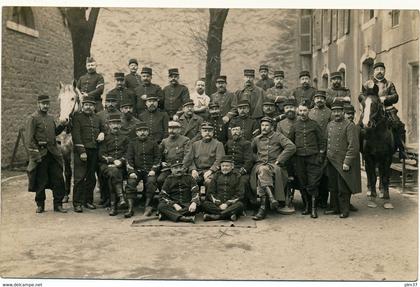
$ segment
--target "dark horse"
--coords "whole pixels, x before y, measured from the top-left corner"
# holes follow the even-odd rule
[[[394,208],[390,202],[389,189],[390,168],[392,161],[392,157],[395,151],[394,141],[390,124],[385,115],[384,107],[378,95],[378,88],[372,81],[364,90],[364,94],[360,95],[359,100],[361,102],[363,109],[360,123],[361,129],[362,144],[361,149],[365,165],[368,189],[367,195],[370,201],[368,207],[376,207],[375,199],[377,195],[376,190],[377,174],[376,169],[378,166],[380,180],[379,183],[379,198],[383,198],[384,202],[384,208]]]

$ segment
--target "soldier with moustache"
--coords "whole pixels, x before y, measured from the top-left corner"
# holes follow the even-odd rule
[[[203,119],[199,116],[194,113],[194,103],[191,99],[186,101],[183,105],[182,111],[182,115],[179,117],[179,121],[181,125],[181,135],[185,136],[194,141],[198,139],[199,137],[199,133]]]
[[[210,97],[205,94],[205,80],[206,79],[202,78],[198,80],[197,79],[195,86],[195,90],[190,96],[194,103],[194,113],[198,115],[204,119],[205,121],[208,117],[208,112],[210,100]]]
[[[334,102],[337,101],[342,101],[344,106],[345,103],[349,104],[351,103],[351,93],[349,89],[345,87],[342,86],[342,74],[339,72],[333,72],[330,76],[331,81],[332,85],[331,88],[327,89],[326,94],[327,95],[326,99],[326,103],[328,107],[331,107]]]
[[[284,191],[287,181],[287,171],[285,167],[287,160],[296,152],[296,147],[293,142],[282,134],[274,131],[273,121],[270,117],[266,117],[261,120],[261,134],[254,138],[251,144],[251,148],[256,162],[251,173],[251,188],[256,189],[258,197],[260,198],[260,206],[258,212],[253,218],[255,220],[263,220],[266,216],[266,205],[268,200],[273,211],[279,209],[279,201],[285,201],[285,196]]]
[[[136,99],[135,103],[134,112],[137,117],[146,109],[145,102],[147,98],[147,95],[155,95],[158,100],[158,107],[163,111],[163,93],[162,89],[158,84],[152,83],[152,79],[153,73],[152,68],[147,67],[143,67],[140,74],[141,78],[141,83],[135,87],[134,91]]]
[[[274,101],[267,99],[263,102],[262,108],[263,112],[263,116],[259,119],[258,120],[260,126],[260,122],[263,117],[268,117],[272,119],[273,119],[274,130],[278,129],[277,128],[277,124],[281,119],[279,112],[278,112],[275,104]]]
[[[284,114],[284,101],[288,99],[293,98],[290,91],[284,86],[284,72],[282,71],[275,71],[274,74],[274,86],[268,89],[266,93],[266,98],[267,98],[274,101],[275,102],[277,107],[280,114]]]
[[[123,135],[127,135],[130,139],[132,139],[136,138],[136,126],[141,122],[134,115],[133,109],[134,105],[132,100],[130,98],[126,98],[121,102],[120,109],[122,115],[121,122],[121,132]]]
[[[96,99],[92,96],[85,96],[82,101],[82,111],[74,115],[73,119],[72,138],[74,146],[74,176],[73,199],[74,211],[79,213],[83,212],[82,205],[89,209],[94,209],[96,208],[93,202],[93,193],[96,183],[95,171],[97,171],[98,159],[98,144],[104,140],[105,127],[95,112]]]
[[[322,90],[318,90],[315,95],[314,100],[315,106],[310,110],[309,114],[309,118],[317,122],[321,129],[323,135],[326,135],[327,130],[327,126],[331,119],[331,111],[326,105],[326,97],[327,99],[326,91]],[[329,194],[328,191],[328,180],[326,168],[326,162],[324,156],[324,160],[322,163],[322,174],[319,185],[319,195],[317,199],[317,203],[319,207],[323,208],[327,208]]]
[[[277,125],[277,131],[280,132],[290,139],[290,131],[292,126],[296,121],[296,101],[293,99],[286,99],[283,104],[284,108],[284,112],[285,118],[280,121]]]
[[[157,183],[159,188],[161,188],[165,180],[171,173],[170,164],[178,160],[182,162],[187,154],[191,148],[191,142],[189,138],[180,134],[181,132],[181,123],[174,121],[170,121],[168,124],[168,132],[169,136],[161,141],[159,148],[161,156],[161,168],[160,173],[157,179]]]
[[[149,217],[152,213],[152,202],[155,192],[157,189],[156,179],[160,164],[160,158],[159,147],[150,135],[150,128],[143,122],[141,122],[136,125],[136,138],[129,143],[126,155],[128,179],[126,189],[126,193],[129,210],[124,216],[128,218],[134,215],[133,207],[135,197],[136,199],[137,186],[142,179],[143,182],[143,194],[145,198],[145,208],[144,215]]]
[[[245,139],[243,136],[241,125],[237,121],[231,122],[231,133],[232,137],[228,140],[225,146],[226,155],[231,155],[234,165],[234,170],[240,174],[239,184],[240,186],[240,190],[244,190],[244,202],[251,206],[255,206],[257,202],[256,196],[251,191],[249,184],[249,175],[251,171],[253,166],[253,162],[251,146],[251,142]]]
[[[349,217],[351,193],[361,193],[361,177],[360,166],[359,145],[357,137],[355,124],[344,118],[343,102],[335,101],[331,107],[333,119],[327,126],[327,135],[328,139],[327,150],[327,159],[328,185],[331,198],[330,201],[331,209],[325,211],[325,214],[339,214],[340,219]]]
[[[121,115],[114,114],[109,116],[109,131],[105,136],[104,141],[99,146],[99,153],[98,151],[100,173],[103,179],[102,185],[107,185],[107,190],[109,191],[110,207],[109,215],[114,216],[118,214],[117,205],[117,197],[119,198],[118,207],[126,206],[125,197],[123,193],[123,180],[126,170],[126,165],[125,154],[127,150],[129,139],[127,135],[121,134],[120,130],[121,126]]]
[[[41,213],[45,211],[45,189],[48,188],[52,189],[54,210],[56,212],[66,213],[67,211],[62,208],[62,201],[65,194],[65,186],[63,174],[63,159],[56,140],[56,136],[60,134],[66,127],[67,122],[62,122],[57,126],[53,117],[48,114],[50,103],[50,99],[48,95],[41,95],[37,97],[38,111],[35,112],[28,118],[26,126],[26,147],[29,152],[29,162],[27,170],[28,174],[28,191],[35,192],[35,201],[37,206],[36,213]]]
[[[167,137],[168,129],[168,124],[169,118],[166,112],[162,111],[158,109],[158,99],[156,95],[152,94],[148,94],[145,102],[146,106],[146,110],[141,113],[138,118],[141,121],[145,122],[149,128],[151,137],[155,140],[155,142],[159,144],[163,138]]]
[[[256,85],[265,91],[275,86],[274,80],[269,77],[269,69],[268,65],[264,64],[262,65],[260,65],[259,71],[261,79],[257,81]]]
[[[199,192],[199,187],[193,177],[189,174],[185,173],[182,161],[177,161],[171,164],[171,174],[166,178],[159,195],[160,198],[158,207],[159,215],[159,220],[168,219],[175,222],[186,222],[195,223],[195,214],[200,203]]]
[[[116,87],[107,93],[113,95],[117,100],[117,108],[119,109],[120,106],[123,99],[129,98],[134,103],[136,99],[135,100],[135,96],[134,92],[126,87],[124,81],[125,81],[124,77],[124,73],[117,72],[113,74],[116,82]]]
[[[315,88],[311,86],[311,77],[309,71],[301,71],[299,75],[299,79],[301,86],[296,88],[292,91],[292,96],[296,99],[297,103],[299,103],[303,102],[310,108],[312,108],[314,104],[313,101],[314,95],[315,97],[316,90]]]
[[[396,148],[399,150],[399,154],[400,160],[407,157],[405,150],[405,126],[397,114],[398,110],[394,106],[394,104],[398,104],[399,96],[393,82],[385,78],[385,66],[383,62],[376,62],[373,67],[373,82],[378,86],[379,90],[378,95],[385,108],[385,114],[391,124]],[[363,94],[361,97],[359,95],[359,102],[362,102],[363,98],[367,95],[367,84],[365,83],[362,88]]]
[[[227,78],[225,75],[221,75],[216,78],[216,87],[217,91],[211,95],[210,96],[210,102],[218,103],[220,108],[220,112],[222,116],[223,122],[228,123],[236,114],[231,112],[234,94],[228,91],[227,90]]]
[[[220,108],[218,104],[213,102],[214,103],[210,103],[209,108],[209,116],[208,121],[214,128],[214,135],[215,139],[216,139],[224,144],[226,144],[226,143],[228,139],[228,125],[224,122],[220,113]]]
[[[248,101],[246,100],[242,100],[238,102],[237,106],[237,110],[238,116],[232,119],[232,120],[229,124],[229,129],[230,129],[236,125],[240,125],[241,129],[244,139],[251,141],[254,136],[259,133],[259,128],[258,121],[250,116],[250,105]]]
[[[96,72],[96,68],[97,66],[96,62],[93,57],[88,57],[86,60],[86,65],[87,73],[79,78],[77,82],[77,87],[82,93],[83,97],[89,96],[93,97],[95,101],[95,112],[99,112],[103,110],[102,99],[101,97],[104,91],[104,79],[102,75]]]
[[[254,84],[255,76],[255,70],[251,69],[244,69],[244,88],[236,91],[232,102],[232,106],[231,113],[236,115],[238,114],[237,109],[237,104],[243,100],[248,100],[250,107],[250,116],[255,119],[262,117],[262,103],[264,99],[264,90],[258,87]]]
[[[128,63],[128,67],[130,71],[130,73],[126,75],[125,76],[125,80],[124,82],[126,87],[132,92],[136,89],[136,87],[142,84],[142,80],[140,76],[137,74],[138,68],[138,63],[137,59],[133,58],[131,58]]]
[[[204,213],[203,217],[204,221],[217,220],[227,220],[236,221],[244,209],[244,205],[242,202],[244,194],[243,189],[241,189],[240,179],[241,175],[234,168],[234,161],[232,156],[226,155],[221,159],[220,169],[214,175],[209,185],[205,200],[200,204]]]
[[[177,113],[181,111],[183,104],[190,100],[189,92],[187,87],[179,83],[179,79],[180,77],[179,73],[178,68],[172,68],[168,70],[169,83],[171,83],[163,89],[163,108],[167,113],[171,119],[176,119],[178,118]],[[177,117],[173,118],[175,114]]]

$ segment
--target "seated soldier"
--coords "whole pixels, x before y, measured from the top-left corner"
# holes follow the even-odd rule
[[[171,164],[171,170],[172,174],[167,177],[160,192],[160,198],[158,208],[160,220],[167,218],[172,221],[177,222],[179,221],[195,223],[195,214],[200,201],[198,192],[199,188],[192,176],[184,172],[183,164],[181,161],[177,161]]]
[[[136,195],[138,183],[143,179],[143,194],[146,198],[145,203],[145,210],[144,215],[149,217],[152,213],[152,202],[154,194],[157,188],[156,185],[156,175],[160,162],[159,148],[155,141],[150,135],[148,126],[142,122],[136,126],[136,138],[129,143],[126,157],[127,161],[127,169],[129,177],[128,179],[126,188],[127,200],[132,207]],[[129,210],[126,217],[130,217],[134,215],[133,209]]]
[[[108,120],[109,130],[99,148],[99,159],[100,165],[99,169],[104,180],[103,184],[107,184],[110,195],[110,210],[109,215],[113,216],[117,215],[116,198],[119,197],[118,207],[125,205],[123,190],[123,175],[125,171],[125,159],[124,157],[127,150],[128,142],[128,136],[121,134],[120,130],[121,126],[121,116],[117,114],[110,114]],[[129,211],[133,209],[131,200],[129,203]]]
[[[206,122],[201,125],[201,135],[202,139],[193,143],[191,148],[184,160],[184,167],[190,171],[192,176],[200,186],[205,186],[207,187],[210,182],[212,176],[219,168],[221,158],[225,155],[223,144],[217,140],[213,138],[214,134],[213,126]]]
[[[239,215],[243,212],[244,206],[242,202],[243,194],[243,190],[241,187],[240,180],[241,176],[240,173],[234,170],[234,162],[232,156],[223,156],[221,162],[220,171],[217,171],[210,183],[206,198],[206,199],[202,204],[202,208],[204,212],[204,216],[203,217],[204,221],[214,220],[229,219],[233,221],[236,221]]]

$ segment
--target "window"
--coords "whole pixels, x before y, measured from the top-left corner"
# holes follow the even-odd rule
[[[339,71],[342,77],[342,86],[345,87],[346,85],[346,72],[344,68],[341,68]]]
[[[324,89],[328,89],[329,85],[329,78],[328,74],[324,74],[322,77],[322,83],[321,88]]]
[[[406,114],[407,115],[405,120],[407,121],[407,139],[408,143],[418,143],[418,115],[419,111],[418,109],[419,89],[418,91],[419,85],[419,67],[418,62],[414,64],[410,64],[409,85],[410,93],[411,91],[411,95],[405,99],[408,101],[408,110]]]
[[[323,40],[322,42],[323,46],[329,45],[331,42],[331,10],[324,9],[323,11],[322,9],[322,30]]]
[[[38,31],[36,30],[34,17],[32,9],[29,7],[9,7],[7,11],[7,18],[6,27],[12,30],[26,34],[34,37],[38,37],[39,35]]]
[[[338,27],[337,26],[338,14],[338,10],[333,10],[332,12],[331,21],[332,28],[331,29],[332,39],[334,42],[337,38]]]
[[[392,22],[392,26],[390,27],[395,27],[399,25],[399,22],[400,10],[392,10],[391,15],[392,20],[391,20]]]
[[[374,10],[364,10],[363,22],[365,23],[374,18],[375,15]]]
[[[345,34],[349,34],[350,32],[350,16],[351,10],[338,10],[337,17],[337,26],[338,38],[340,38],[344,36]]]
[[[367,58],[363,61],[362,68],[362,84],[363,84],[368,80],[372,78],[373,74],[373,65],[374,61],[373,58]]]
[[[315,10],[313,16],[313,44],[315,49],[321,49],[321,35],[322,37],[321,30],[321,23],[322,13],[321,15],[322,10]]]
[[[309,15],[302,15],[300,21],[300,54],[311,54],[312,50],[311,43],[311,21],[312,17],[309,13]]]

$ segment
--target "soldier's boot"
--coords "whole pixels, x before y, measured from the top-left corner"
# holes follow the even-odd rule
[[[259,209],[257,213],[253,218],[253,220],[261,220],[265,218],[266,216],[266,205],[267,197],[266,195],[262,195]]]
[[[274,198],[272,190],[272,187],[267,186],[265,187],[266,193],[267,194],[270,204],[270,209],[272,210],[276,210],[279,206],[279,202]]]
[[[116,195],[117,194],[113,193],[110,196],[110,209],[109,214],[110,216],[114,216],[118,214],[118,213],[116,205]]]
[[[203,220],[205,221],[209,221],[220,220],[221,218],[221,216],[220,215],[212,214],[204,214],[203,216]]]
[[[45,210],[45,203],[43,202],[37,202],[37,206],[36,213],[43,213]]]
[[[150,216],[151,216],[153,209],[151,205],[152,198],[147,197],[146,199],[145,206],[145,210],[143,216],[149,217]]]
[[[311,218],[316,218],[318,217],[317,212],[316,198],[315,195],[312,195],[312,203],[311,214]]]
[[[304,191],[300,194],[302,194],[302,198],[304,205],[304,209],[301,214],[303,215],[307,215],[310,214],[310,200],[307,193],[305,192],[307,191]]]
[[[119,208],[126,208],[127,206],[127,204],[124,197],[123,192],[123,187],[121,183],[117,183],[119,184],[115,184],[115,192],[119,198],[118,207]]]
[[[127,199],[128,209],[128,210],[124,215],[125,218],[129,218],[133,216],[134,214],[133,208],[134,206],[134,199]]]
[[[61,203],[55,203],[54,206],[54,212],[67,213],[67,210],[63,208]]]
[[[178,221],[183,222],[195,223],[195,216],[181,216],[178,220]]]
[[[386,209],[392,209],[394,208],[392,203],[391,202],[389,194],[389,188],[388,186],[384,186],[383,188],[384,190],[384,194],[383,198],[384,202],[383,203],[383,207]]]

